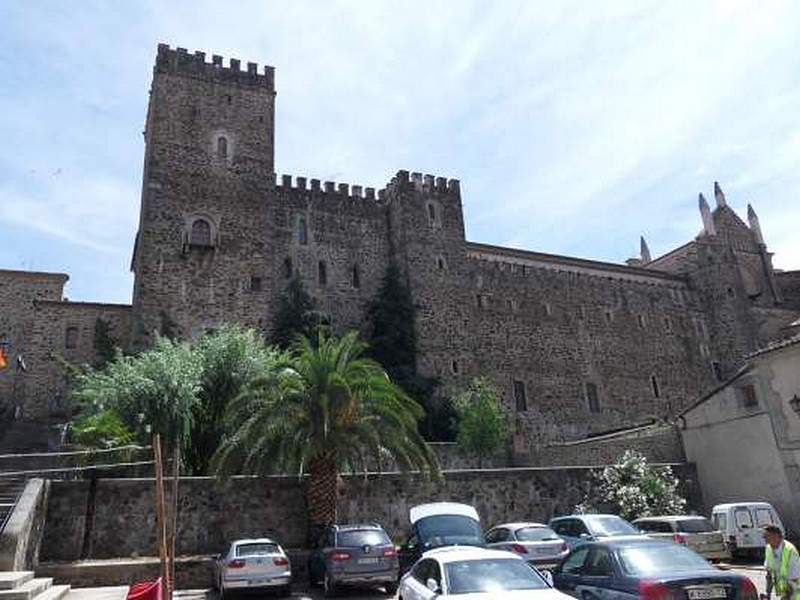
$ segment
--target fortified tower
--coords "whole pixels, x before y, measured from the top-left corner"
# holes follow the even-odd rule
[[[272,276],[271,264],[265,261],[265,194],[274,184],[274,68],[266,66],[260,74],[256,63],[248,63],[244,71],[236,58],[225,65],[221,56],[214,55],[209,64],[203,52],[189,54],[185,49],[158,45],[145,130],[145,152],[140,220],[131,267],[135,275],[133,299],[133,342],[135,349],[149,345],[153,331],[190,337],[233,317],[246,325],[256,325],[265,309],[264,298],[248,297],[247,292],[260,290]]]

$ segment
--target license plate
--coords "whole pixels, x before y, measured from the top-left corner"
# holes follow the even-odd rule
[[[687,589],[687,593],[689,600],[706,600],[725,599],[727,595],[725,588],[719,587],[705,587],[701,588]]]
[[[378,558],[362,558],[357,560],[358,565],[359,564],[377,564],[378,562]]]

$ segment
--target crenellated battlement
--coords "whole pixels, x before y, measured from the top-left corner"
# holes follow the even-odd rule
[[[252,86],[263,86],[274,90],[274,67],[265,65],[263,69],[263,74],[258,74],[258,63],[246,62],[246,69],[242,70],[240,59],[230,58],[227,67],[223,65],[223,57],[218,55],[212,55],[210,63],[206,61],[206,52],[198,51],[191,54],[184,48],[177,48],[173,49],[167,44],[159,44],[154,72],[180,74],[198,78],[208,79],[223,83],[233,83]]]
[[[435,192],[460,194],[460,183],[458,179],[450,179],[429,174],[423,174],[419,172],[410,172],[406,170],[400,170],[389,182],[387,189],[397,189],[412,185],[417,191],[430,193]]]
[[[283,174],[278,182],[276,175],[274,182],[276,189],[290,191],[304,191],[321,195],[327,195],[341,199],[364,200],[382,202],[385,198],[385,189],[377,190],[373,187],[366,187],[359,185],[329,181],[323,181],[313,178],[309,179],[301,176],[294,177],[288,174]]]

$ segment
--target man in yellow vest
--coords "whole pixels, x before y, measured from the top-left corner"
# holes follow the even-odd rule
[[[763,534],[766,542],[765,551],[765,565],[767,572],[767,590],[766,599],[770,599],[773,589],[782,600],[800,600],[800,555],[794,545],[784,539],[782,530],[773,524],[763,527]]]

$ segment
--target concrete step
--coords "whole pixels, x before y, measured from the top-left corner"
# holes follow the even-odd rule
[[[70,592],[71,586],[69,585],[53,585],[42,593],[36,596],[34,600],[61,600]]]
[[[0,590],[8,590],[15,589],[33,579],[34,575],[33,571],[10,571],[6,572],[0,572]]]
[[[19,586],[13,589],[0,591],[0,600],[32,600],[47,590],[52,586],[53,578],[34,578]]]

